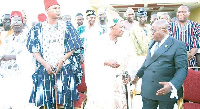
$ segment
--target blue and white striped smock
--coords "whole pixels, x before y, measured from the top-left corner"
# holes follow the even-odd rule
[[[61,70],[57,75],[57,83],[58,87],[57,94],[58,104],[63,104],[64,106],[73,107],[73,100],[77,100],[79,99],[77,87],[80,84],[82,75],[82,71],[80,63],[80,54],[79,49],[82,45],[81,41],[75,29],[72,25],[71,23],[67,23],[60,21],[59,20],[56,26],[49,25],[47,21],[44,22],[40,23],[33,27],[30,31],[28,35],[27,46],[28,50],[32,53],[36,52],[40,53],[40,54],[46,62],[53,66],[57,65],[56,64],[65,54],[66,53],[70,51],[75,50],[75,52],[71,55],[63,66]],[[36,106],[47,106],[48,109],[53,109],[53,104],[55,107],[55,96],[54,87],[55,83],[54,76],[49,75],[43,65],[37,61],[36,62],[36,70],[34,74],[32,76],[34,86],[30,98],[30,103],[35,103]]]

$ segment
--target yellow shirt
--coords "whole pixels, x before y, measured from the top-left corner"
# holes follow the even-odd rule
[[[130,30],[130,37],[134,45],[136,53],[138,56],[146,56],[147,54],[147,52],[148,44],[152,38],[151,37],[151,30],[150,32],[151,26],[147,24],[145,27],[141,27],[138,25],[134,25]]]
[[[2,41],[1,40],[5,38],[6,38],[13,33],[13,30],[11,29],[8,31],[1,31],[0,36],[0,47],[2,43]],[[1,33],[6,32],[8,33],[6,35]],[[6,36],[3,36],[4,35]]]

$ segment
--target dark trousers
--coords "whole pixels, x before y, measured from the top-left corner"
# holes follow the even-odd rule
[[[142,97],[143,104],[143,108],[141,109],[157,109],[157,108],[159,105],[159,109],[173,109],[174,108],[174,104],[178,101],[165,101],[153,100],[146,98]]]

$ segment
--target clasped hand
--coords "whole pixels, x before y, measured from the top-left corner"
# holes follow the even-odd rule
[[[131,81],[131,78],[129,74],[127,77],[123,77],[122,79],[124,84],[126,85],[127,84]]]
[[[111,67],[113,68],[117,68],[121,65],[116,62],[117,61],[112,60],[110,60],[106,62],[106,65]]]
[[[63,61],[61,60],[60,59],[56,65],[56,68],[51,65],[47,63],[46,64],[45,66],[44,66],[46,70],[49,75],[56,74],[59,72],[60,72],[61,69],[63,65]]]

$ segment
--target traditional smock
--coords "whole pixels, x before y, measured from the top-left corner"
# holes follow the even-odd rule
[[[134,45],[135,49],[135,50],[138,56],[146,56],[147,54],[148,43],[150,42],[151,38],[151,31],[150,33],[151,26],[149,25],[144,26],[146,27],[141,27],[138,25],[134,25],[130,30],[130,37]]]
[[[12,34],[4,40],[1,46],[0,47],[0,59],[5,55],[14,55],[16,56],[16,60],[1,61],[0,64],[0,87],[2,87],[2,90],[0,90],[0,109],[6,109],[10,108],[17,109],[26,109],[26,108],[30,109],[32,107],[26,107],[29,106],[29,102],[28,102],[32,87],[32,82],[31,75],[33,74],[34,68],[33,63],[32,56],[28,51],[26,47],[27,36],[26,32],[21,32],[17,37],[13,34]]]
[[[55,67],[57,62],[65,55],[65,53],[75,50],[75,51],[66,61],[63,65],[62,69],[61,70],[57,75],[57,86],[58,84],[57,96],[58,104],[62,104],[65,106],[73,106],[73,103],[71,101],[79,99],[77,87],[80,84],[82,75],[82,70],[80,64],[80,51],[77,50],[82,46],[82,45],[78,35],[75,29],[72,25],[71,23],[66,23],[62,21],[58,21],[57,25],[53,26],[49,24],[46,20],[45,22],[40,23],[33,27],[30,31],[28,37],[27,45],[28,49],[31,53],[38,52],[43,58],[46,62]],[[55,104],[55,94],[54,90],[55,80],[54,75],[49,75],[43,65],[37,61],[36,62],[36,67],[35,72],[32,76],[34,86],[32,92],[29,102],[33,103],[37,106],[42,106],[46,105],[48,109],[52,109],[53,108],[53,104]]]
[[[189,51],[193,48],[199,48],[199,44],[200,30],[200,25],[196,22],[188,20],[186,24],[182,27],[180,23],[177,21],[171,22],[169,27],[169,31],[172,35],[172,36],[178,40],[185,42],[187,49],[187,51]],[[196,66],[197,62],[196,61],[196,55],[190,60],[189,64],[191,68],[192,67]]]

